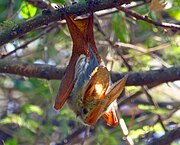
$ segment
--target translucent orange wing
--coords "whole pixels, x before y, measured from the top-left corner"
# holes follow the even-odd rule
[[[95,99],[103,99],[105,95],[105,93],[109,85],[109,72],[106,67],[102,66],[98,66],[100,67],[96,67],[94,71],[92,72],[91,76],[92,76],[88,84],[87,85],[83,100],[84,102],[84,103],[92,101]]]
[[[108,93],[107,93],[105,97],[106,103],[106,107],[110,106],[112,102],[114,102],[120,95],[124,89],[126,81],[128,77],[129,76],[126,76],[124,77],[120,80],[113,84],[113,85],[110,89]]]
[[[69,17],[70,16],[65,16],[69,29],[73,42],[73,50],[71,58],[68,66],[67,67],[64,77],[62,79],[61,84],[59,89],[58,94],[56,98],[54,108],[57,110],[61,109],[61,108],[64,104],[70,95],[75,83],[75,66],[78,59],[81,54],[88,56],[89,52],[88,51],[88,45],[87,40],[88,42],[88,37],[90,22],[92,18],[90,18],[79,20],[74,20],[74,18],[73,16]],[[91,27],[93,27],[92,25]]]
[[[118,125],[118,119],[115,111],[115,107],[113,105],[109,106],[111,108],[107,108],[109,109],[102,115],[104,116],[102,116],[109,126],[110,126],[114,127]]]
[[[64,104],[68,98],[74,86],[75,82],[74,76],[75,70],[75,64],[78,58],[79,57],[72,57],[68,66],[67,67],[65,74],[62,79],[60,87],[56,98],[54,108],[57,110],[61,109]]]
[[[105,108],[108,108],[102,117],[104,118],[108,125],[112,126],[112,127],[117,125],[118,123],[118,121],[115,110],[114,103],[116,103],[115,100],[119,97],[123,90],[124,89],[127,78],[127,76],[126,76],[114,84],[113,85],[109,91],[106,95],[104,101],[105,99]]]

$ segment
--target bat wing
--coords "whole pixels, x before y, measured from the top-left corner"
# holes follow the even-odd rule
[[[108,125],[113,127],[117,126],[118,122],[118,119],[115,111],[115,107],[114,104],[111,104],[108,109],[103,115],[104,116],[102,116],[107,123]]]
[[[83,100],[85,103],[88,102],[93,101],[95,99],[100,99],[104,98],[105,94],[106,91],[109,85],[109,72],[106,67],[102,66],[99,66],[95,68],[91,75],[92,76],[87,85],[85,91],[86,89]]]
[[[56,98],[54,108],[57,110],[61,109],[61,108],[64,104],[68,98],[72,91],[75,83],[76,82],[75,73],[75,68],[78,58],[83,54],[87,57],[91,57],[90,55],[90,51],[91,51],[95,52],[96,56],[100,62],[102,60],[98,54],[97,49],[95,45],[93,33],[93,15],[91,14],[88,18],[75,20],[75,17],[73,16],[69,16],[65,15],[65,18],[71,35],[73,42],[73,46],[72,55],[69,64],[66,69],[65,74],[62,79],[61,84],[59,89],[58,94]]]
[[[116,101],[115,101],[119,96],[122,92],[125,86],[126,80],[127,80],[127,76],[126,76],[114,84],[113,85],[107,94],[106,94],[105,98],[106,106],[104,106],[108,108],[105,113],[104,113],[102,117],[104,118],[108,125],[112,126],[116,126],[118,124],[118,120],[116,115],[114,103],[115,105]]]

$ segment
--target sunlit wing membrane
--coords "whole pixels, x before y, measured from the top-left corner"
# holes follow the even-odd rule
[[[102,66],[98,66],[100,67],[96,67],[94,71],[93,71],[91,75],[92,75],[92,76],[88,84],[87,83],[86,91],[84,95],[83,101],[85,102],[92,101],[94,99],[99,99],[104,98],[104,95],[109,85],[109,72],[106,67]]]
[[[110,126],[114,127],[118,125],[118,120],[115,110],[115,106],[114,108],[113,104],[109,106],[111,108],[107,108],[109,109],[102,115],[104,116],[102,116],[109,126]]]
[[[108,107],[112,102],[118,98],[124,89],[126,81],[128,76],[126,76],[124,77],[120,80],[114,84],[112,86],[108,93],[107,93],[105,97],[106,101],[106,106]]]

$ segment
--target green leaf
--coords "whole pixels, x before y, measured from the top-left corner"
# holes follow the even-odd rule
[[[145,130],[141,129],[136,129],[138,130],[132,130],[130,131],[130,135],[133,139],[137,139],[140,135],[144,135],[145,134]]]
[[[42,114],[43,116],[43,111],[39,106],[33,105],[29,105],[27,104],[23,106],[23,110],[27,113],[34,112],[41,116]]]
[[[151,131],[156,132],[163,132],[164,131],[160,123],[157,123],[153,126],[146,125],[141,127],[143,128],[135,129],[130,131],[130,136],[134,139],[140,138],[138,137],[144,135],[148,132],[153,132]]]
[[[147,110],[145,111],[151,112],[155,114],[163,115],[168,113],[169,111],[167,109],[161,108],[156,109],[155,106],[145,105],[140,104],[139,106],[138,104],[138,108],[142,110]]]
[[[154,131],[157,132],[164,132],[164,129],[163,129],[161,124],[160,123],[156,123],[153,127]]]
[[[12,114],[8,116],[0,121],[0,124],[3,124],[1,125],[6,124],[13,124],[11,123],[17,124],[21,127],[24,127],[30,130],[30,131],[35,133],[38,126],[38,122],[37,122],[33,120],[26,120],[22,117],[18,115],[14,114]]]
[[[180,21],[180,7],[174,7],[172,8],[167,10],[167,12],[170,16],[178,21]]]
[[[126,90],[129,92],[133,91],[132,92],[138,91],[140,87],[134,86],[128,86],[127,85]]]
[[[114,14],[112,20],[112,25],[115,33],[117,37],[118,38],[119,38],[121,42],[128,42],[130,41],[129,30],[129,26],[127,22],[126,21],[125,17],[123,13],[116,13],[118,14]]]
[[[7,11],[8,1],[3,1],[5,2],[0,1],[0,22],[4,21],[5,20],[7,15],[6,16]]]
[[[2,31],[10,27],[14,26],[14,27],[18,25],[14,22],[9,20],[6,20],[1,23],[0,21],[0,31]]]
[[[21,8],[20,14],[23,18],[27,19],[31,17],[35,16],[36,12],[37,12],[37,8],[30,4],[23,1],[21,4],[20,8]]]
[[[180,46],[176,45],[177,44],[172,44],[172,48],[167,50],[166,51],[164,54],[163,59],[170,64],[177,65],[180,63]],[[178,36],[174,39],[177,39],[176,41],[178,42],[180,39],[180,38],[178,38]],[[175,41],[174,43],[176,43]]]
[[[13,138],[12,139],[8,139],[5,143],[5,145],[18,145],[18,143],[17,139]]]
[[[118,140],[117,139],[116,137],[111,134],[110,133],[104,126],[99,126],[97,129],[96,141],[96,145],[98,142],[99,144],[108,145],[110,144],[115,145],[119,144]]]
[[[85,0],[79,0],[79,2],[85,2]]]
[[[56,3],[65,4],[65,0],[52,0],[53,3]]]

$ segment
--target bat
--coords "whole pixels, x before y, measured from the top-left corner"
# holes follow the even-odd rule
[[[97,120],[101,117],[103,117],[109,126],[115,126],[119,123],[115,112],[116,100],[120,95],[124,89],[127,78],[127,75],[120,80],[113,84],[111,82],[110,73],[104,65],[102,60],[97,50],[94,38],[93,27],[93,15],[92,13],[87,17],[89,18],[79,19],[75,16],[67,16],[65,13],[65,17],[72,39],[73,43],[73,47],[72,54],[71,58],[61,82],[57,97],[56,98],[54,108],[57,110],[61,109],[65,102],[67,101],[68,105],[74,112],[79,119],[83,124],[91,126],[96,124]]]

